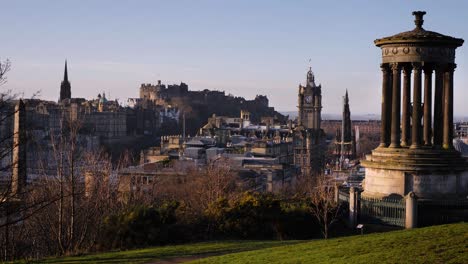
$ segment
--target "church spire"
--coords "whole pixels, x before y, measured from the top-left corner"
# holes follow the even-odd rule
[[[61,83],[60,90],[60,94],[59,101],[61,101],[67,99],[71,99],[71,85],[68,79],[67,60],[65,62],[64,77],[63,81]]]
[[[68,81],[68,77],[67,64],[67,60],[65,60],[65,64],[64,77],[64,81]]]
[[[349,104],[348,90],[346,88],[346,92],[344,100],[345,102],[344,101],[345,104]]]

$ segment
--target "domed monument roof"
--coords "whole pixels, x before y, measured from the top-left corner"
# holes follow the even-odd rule
[[[415,24],[416,26],[413,30],[404,32],[391,36],[378,39],[374,41],[375,45],[379,47],[388,44],[425,44],[447,46],[458,47],[462,45],[464,41],[463,39],[453,37],[441,34],[436,32],[425,30],[422,26],[424,22],[423,17],[426,13],[425,11],[416,11],[412,13],[415,17]]]

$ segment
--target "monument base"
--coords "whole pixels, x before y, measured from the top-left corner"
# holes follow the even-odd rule
[[[410,192],[414,192],[419,199],[439,200],[467,198],[468,192],[468,162],[460,153],[452,149],[447,150],[430,148],[413,149],[407,148],[379,148],[376,149],[361,162],[366,169],[363,196],[368,197],[382,198],[387,197],[404,197]]]

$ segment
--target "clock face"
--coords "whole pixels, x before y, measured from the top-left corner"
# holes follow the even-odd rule
[[[310,104],[312,101],[312,96],[308,95],[310,96],[306,96],[305,99],[306,103]]]

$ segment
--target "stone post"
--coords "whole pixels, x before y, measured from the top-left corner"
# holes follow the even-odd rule
[[[417,227],[418,217],[417,215],[418,211],[417,198],[415,193],[413,192],[409,192],[405,198],[406,199],[405,204],[406,202],[405,208],[406,206],[405,224],[405,228],[408,229],[415,228]]]
[[[392,67],[393,78],[392,87],[392,110],[391,133],[391,143],[389,147],[394,148],[400,148],[400,119],[401,97],[401,65],[398,63],[393,63],[391,67]]]
[[[409,146],[410,144],[410,115],[411,117],[410,108],[411,86],[411,74],[412,68],[408,65],[403,66],[403,84],[402,107],[402,129],[401,142],[402,146]]]
[[[390,129],[390,111],[388,110],[392,108],[388,107],[391,106],[391,100],[390,102],[391,96],[390,77],[388,64],[381,64],[382,74],[382,92],[381,115],[381,132],[380,147],[388,147],[390,139],[389,133]]]
[[[339,188],[338,184],[335,183],[334,188],[334,199],[336,203],[339,203]]]
[[[432,65],[425,65],[424,70],[424,107],[423,128],[423,132],[424,146],[428,146],[432,145],[432,132],[431,134],[432,128],[432,73],[433,69]]]
[[[413,98],[412,121],[412,141],[411,148],[419,148],[421,144],[420,132],[421,128],[421,71],[421,64],[417,63],[413,63],[413,72],[414,70],[413,79]]]
[[[353,187],[350,188],[349,203],[349,223],[350,227],[354,228],[355,227],[357,223],[358,211],[358,195],[357,197],[358,191]]]
[[[26,156],[26,152],[25,121],[25,106],[22,100],[19,100],[18,104],[15,106],[14,119],[13,149],[12,152],[12,168],[11,190],[13,196],[21,195],[22,191],[26,184],[27,178]]]

